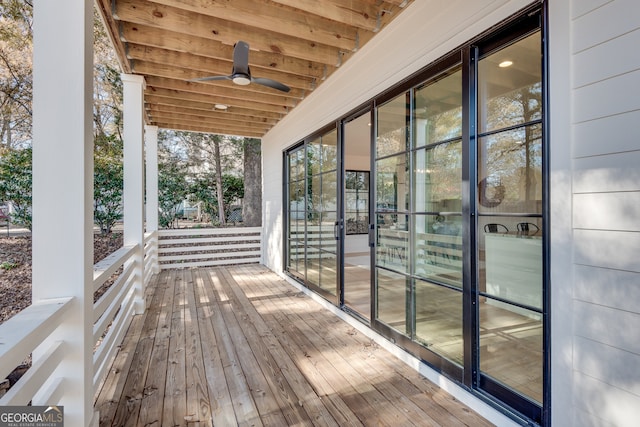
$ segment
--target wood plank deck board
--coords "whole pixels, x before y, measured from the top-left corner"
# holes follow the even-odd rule
[[[112,368],[96,398],[96,408],[100,410],[100,426],[138,425],[143,426],[286,426],[290,425],[311,426],[411,425],[422,426],[487,426],[491,424],[303,294],[262,265],[237,266],[163,271],[151,280],[147,312],[134,318]]]

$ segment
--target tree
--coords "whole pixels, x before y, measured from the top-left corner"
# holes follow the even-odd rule
[[[94,221],[100,228],[102,234],[107,234],[111,232],[114,224],[122,218],[123,200],[123,171],[122,148],[122,141],[114,135],[109,136],[103,135],[98,135],[95,140],[94,161]]]
[[[244,190],[243,213],[243,224],[250,227],[262,225],[262,192],[261,169],[261,143],[259,139],[251,138],[245,138],[243,141],[244,155]]]
[[[159,162],[158,185],[159,225],[164,228],[174,228],[176,224],[178,211],[181,204],[187,197],[189,193],[187,180],[185,174],[185,169],[178,158],[172,156],[168,156]]]
[[[24,149],[10,149],[5,151],[0,158],[0,199],[13,205],[12,221],[23,225],[31,230],[32,226],[32,148],[26,148]]]
[[[33,9],[30,2],[22,0],[3,0],[0,4],[0,142],[5,148],[12,149],[28,145],[31,139],[32,103],[32,35]]]
[[[217,180],[212,179],[211,174],[201,174],[196,178],[191,187],[190,194],[196,201],[202,203],[202,208],[210,217],[213,222],[217,222],[213,219],[220,217],[217,186]],[[227,174],[222,175],[222,184],[223,204],[225,207],[223,217],[227,218],[230,213],[230,208],[233,202],[244,197],[244,183],[242,179],[233,175]]]
[[[225,211],[224,196],[222,181],[222,162],[220,154],[220,142],[221,136],[217,135],[213,135],[211,138],[214,149],[215,173],[218,208],[219,221],[222,226],[226,223]]]

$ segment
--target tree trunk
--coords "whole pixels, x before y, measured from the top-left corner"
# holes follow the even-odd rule
[[[253,139],[245,138],[244,143],[244,190],[243,213],[243,221],[244,225],[250,227],[262,225],[262,193],[261,170],[261,141],[258,139]]]
[[[225,212],[224,199],[224,191],[222,183],[222,161],[220,153],[220,136],[214,134],[213,138],[215,163],[216,171],[216,183],[217,197],[218,207],[219,221],[222,226],[226,224]]]

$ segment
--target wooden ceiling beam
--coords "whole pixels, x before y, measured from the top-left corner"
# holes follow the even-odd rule
[[[184,131],[205,133],[216,134],[245,137],[262,138],[265,133],[244,129],[240,129],[218,126],[208,126],[205,124],[196,125],[170,121],[164,122],[156,122],[155,125],[162,129],[166,129],[178,131]]]
[[[173,0],[152,0],[153,2],[182,9],[233,22],[246,26],[263,30],[273,31],[293,37],[336,47],[346,51],[355,51],[358,47],[358,30],[351,25],[329,20],[322,15],[312,15],[296,10],[291,9],[275,8],[266,1],[246,0],[237,0],[225,2],[218,2],[207,0],[182,0],[178,3]]]
[[[185,52],[200,56],[232,62],[233,52],[233,46],[223,44],[217,41],[200,37],[188,36],[175,32],[128,22],[121,22],[121,38],[128,43],[162,48],[181,52]],[[260,67],[305,76],[309,76],[321,80],[335,71],[336,67],[305,60],[289,57],[270,52],[250,51],[250,61],[252,67]]]
[[[373,5],[355,0],[334,2],[326,0],[270,0],[273,2],[296,9],[312,15],[323,16],[330,20],[345,24],[354,26],[367,31],[374,32],[379,31],[377,19],[379,9]]]
[[[298,100],[303,98],[305,94],[301,89],[296,88],[292,88],[289,93],[285,93],[256,84],[252,84],[245,86],[236,85],[230,81],[214,81],[212,82],[199,82],[199,84],[220,88],[220,93],[224,92],[225,96],[230,98],[245,99],[257,99],[261,102],[277,105],[293,106],[296,105]],[[201,73],[197,73],[191,70],[167,65],[140,61],[133,61],[133,71],[138,74],[161,77],[185,81],[196,78],[201,76]]]
[[[158,114],[172,114],[178,116],[186,115],[187,116],[196,116],[209,119],[220,120],[238,121],[240,122],[251,121],[257,123],[261,123],[273,126],[278,122],[279,118],[270,117],[261,112],[259,117],[255,112],[251,114],[233,109],[224,111],[222,110],[200,110],[171,106],[160,104],[147,104],[146,109],[149,115]]]
[[[183,101],[194,102],[198,102],[205,105],[211,105],[211,108],[199,108],[197,109],[212,112],[220,112],[213,107],[217,104],[223,104],[227,106],[227,113],[232,112],[239,115],[247,117],[263,117],[269,120],[277,120],[281,119],[284,113],[275,109],[272,111],[265,110],[262,105],[255,105],[247,107],[241,107],[212,100],[206,97],[198,96],[189,97],[181,94],[177,94],[173,91],[166,89],[158,89],[157,91],[151,92],[145,92],[145,100],[155,100],[159,103],[159,97],[166,98],[161,101],[162,105],[179,105],[184,108]],[[147,101],[150,105],[154,102]],[[151,96],[155,98],[147,98]]]
[[[233,62],[224,60],[213,59],[180,52],[153,47],[129,44],[127,51],[127,57],[131,59],[145,61],[172,66],[179,63],[182,68],[187,68],[199,74],[203,77],[214,75],[230,75],[233,67]],[[313,78],[290,74],[259,68],[255,68],[251,70],[254,77],[262,77],[272,79],[285,84],[292,88],[298,88],[306,91],[311,92],[316,84]]]
[[[184,34],[212,39],[232,46],[239,40],[244,40],[254,49],[270,52],[274,52],[307,60],[319,62],[330,65],[339,65],[350,52],[341,51],[337,48],[280,34],[274,31],[254,29],[227,21],[187,11],[150,2],[141,2],[133,0],[116,0],[114,15],[118,20],[141,24]]]
[[[211,111],[213,112],[216,101],[204,102],[191,100],[177,99],[174,97],[149,95],[148,93],[145,97],[145,101],[151,104],[161,104],[196,109]],[[277,113],[286,114],[287,110],[283,107],[280,111],[275,106],[259,105],[261,106],[256,105],[256,116],[260,116],[262,111]]]
[[[250,122],[242,122],[219,120],[200,118],[196,116],[188,116],[184,117],[177,115],[166,114],[160,113],[156,113],[150,117],[152,122],[165,122],[169,121],[182,122],[195,125],[202,125],[224,127],[252,130],[252,131],[266,133],[272,126],[270,125],[257,123],[257,124]]]
[[[268,95],[256,94],[252,94],[251,99],[242,98],[235,93],[233,88],[226,88],[205,83],[189,82],[167,78],[154,76],[146,76],[146,82],[148,90],[152,93],[153,89],[161,88],[173,90],[179,92],[202,95],[206,96],[214,102],[246,108],[253,108],[257,105],[265,104],[275,106],[272,110],[282,111],[283,107],[293,108],[297,103],[293,100],[282,100],[279,103]]]
[[[209,103],[214,104],[223,104],[243,115],[254,115],[259,113],[264,116],[278,120],[282,118],[288,109],[280,105],[266,104],[249,100],[236,99],[219,96],[212,96],[205,94],[164,87],[165,86],[157,86],[148,83],[144,96],[151,96],[155,95],[173,98],[179,100],[183,99]],[[192,98],[191,95],[197,95]]]

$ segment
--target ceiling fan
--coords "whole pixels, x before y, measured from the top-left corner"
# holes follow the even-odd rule
[[[247,85],[253,82],[265,86],[285,92],[289,92],[291,88],[277,81],[268,78],[252,77],[250,71],[248,62],[249,46],[246,42],[239,41],[234,45],[233,60],[233,66],[231,74],[226,76],[211,76],[193,79],[189,81],[198,82],[220,80],[230,80],[239,85]]]

